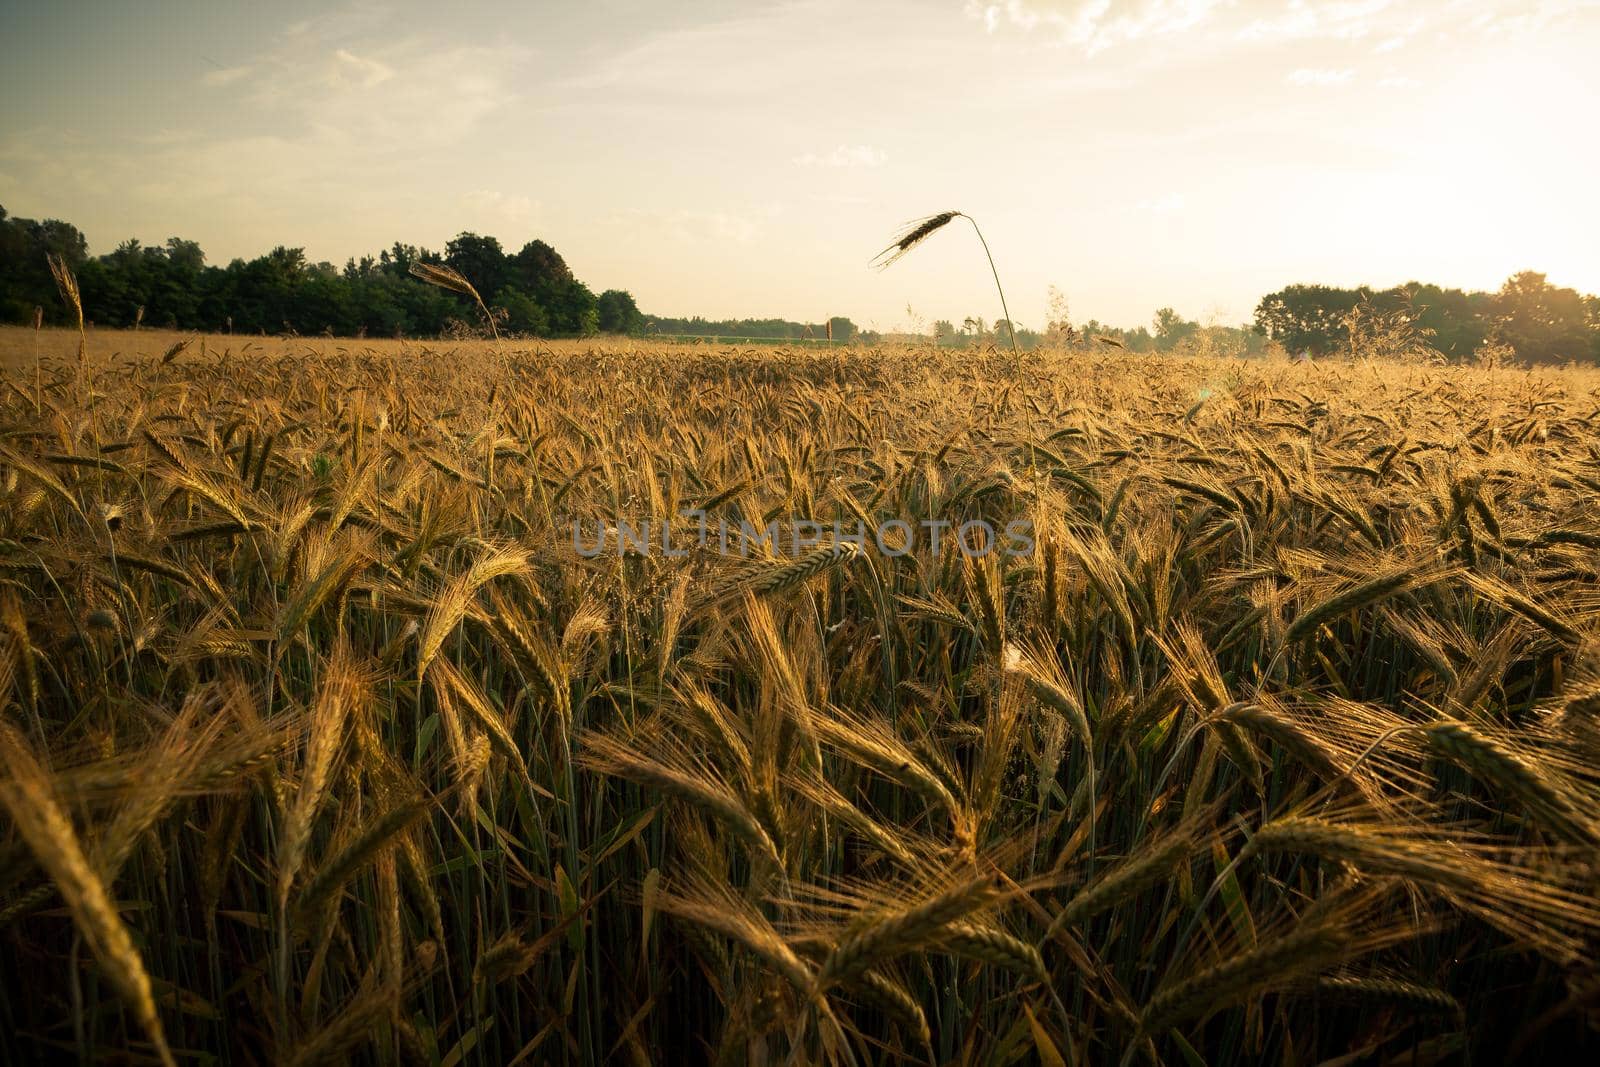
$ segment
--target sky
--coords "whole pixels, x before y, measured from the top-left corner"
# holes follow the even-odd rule
[[[463,229],[496,236],[510,252],[536,236],[554,245],[591,289],[627,288],[648,314],[818,319],[838,314],[887,332],[1000,313],[987,263],[971,227],[950,227],[881,273],[868,263],[909,220],[953,208],[981,224],[1018,324],[1042,328],[1059,293],[1073,320],[1136,327],[1164,305],[1205,324],[1246,322],[1261,295],[1291,283],[1388,286],[1412,280],[1492,290],[1519,269],[1545,271],[1553,283],[1600,293],[1600,138],[1593,132],[1600,109],[1600,0],[871,0],[530,3],[24,3],[0,0],[0,202],[13,216],[62,218],[82,228],[95,254],[126,240],[196,239],[214,264],[288,245],[337,264],[401,240],[438,249]]]

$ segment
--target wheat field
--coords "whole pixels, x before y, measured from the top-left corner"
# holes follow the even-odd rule
[[[1501,1063],[1595,1041],[1600,829],[1600,376],[1592,372],[894,348],[801,350],[628,342],[382,342],[94,333],[0,335],[0,1059],[144,1063],[677,1064]],[[1030,552],[884,551],[845,540],[736,552],[691,540],[690,509],[731,524],[1027,523]],[[572,529],[671,518],[678,549],[581,552]]]

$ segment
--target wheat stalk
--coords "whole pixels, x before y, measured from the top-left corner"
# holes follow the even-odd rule
[[[970,216],[958,211],[946,211],[916,221],[908,225],[899,237],[874,258],[872,265],[881,270],[886,268],[936,232],[958,217],[967,218],[981,242],[995,281],[1008,327],[1011,346],[1014,356],[1018,351],[1014,321],[1011,319],[992,255],[976,221]]]
[[[8,777],[0,783],[0,800],[29,849],[54,882],[73,917],[74,923],[154,1048],[161,1062],[169,1067],[176,1065],[156,1008],[151,980],[141,957],[108,892],[78,840],[71,824],[53,797],[48,776],[18,733],[8,725],[0,722],[0,755]]]
[[[498,332],[494,318],[479,293],[466,278],[449,266],[416,260],[411,263],[408,269],[410,274],[429,284],[470,297],[477,305],[490,329],[494,339],[498,341]]]

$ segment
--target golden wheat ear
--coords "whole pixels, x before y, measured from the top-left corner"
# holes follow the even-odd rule
[[[881,270],[893,263],[918,244],[962,214],[956,211],[947,211],[916,220],[909,224],[897,239],[871,260],[871,265]]]
[[[409,265],[409,274],[427,283],[470,297],[477,305],[489,326],[495,339],[498,340],[498,334],[493,315],[476,289],[463,275],[446,265],[415,261]]]
[[[175,1065],[157,1008],[152,981],[132,935],[122,919],[105,882],[98,875],[69,818],[57,802],[51,777],[20,734],[5,723],[0,728],[0,809],[10,814],[13,827],[57,888],[80,934],[149,1040],[159,1061],[167,1067]]]
[[[876,256],[869,264],[879,270],[884,269],[936,232],[958,217],[965,217],[972,226],[982,245],[994,279],[1010,337],[1010,345],[1014,356],[1018,351],[1014,321],[1010,315],[993,257],[980,228],[971,216],[959,211],[945,211],[916,221],[910,224],[895,241]]]

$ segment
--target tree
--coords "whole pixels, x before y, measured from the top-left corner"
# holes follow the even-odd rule
[[[642,329],[644,318],[631,294],[625,291],[612,289],[601,293],[597,300],[598,330],[603,333],[632,334]]]
[[[466,278],[480,294],[494,294],[511,280],[510,264],[497,239],[467,232],[463,232],[446,244],[445,263]]]
[[[1361,298],[1357,291],[1313,285],[1295,285],[1265,296],[1254,311],[1254,329],[1294,352],[1309,349],[1316,355],[1325,355],[1335,350],[1346,340],[1342,323]]]
[[[1410,281],[1404,288],[1415,314],[1414,324],[1421,330],[1431,331],[1431,346],[1452,362],[1470,359],[1486,339],[1493,324],[1493,296],[1483,293],[1466,293],[1459,289],[1443,289],[1438,286]]]
[[[1592,296],[1585,297],[1585,305],[1586,325],[1590,336],[1592,356],[1595,362],[1600,363],[1600,296]]]
[[[1592,358],[1595,352],[1595,339],[1589,319],[1590,309],[1583,298],[1574,289],[1551,286],[1543,273],[1524,271],[1510,277],[1502,287],[1495,301],[1496,327],[1501,338],[1512,346],[1520,358],[1537,363],[1550,363]]]
[[[0,317],[10,321],[31,321],[35,307],[41,308],[50,322],[67,322],[67,317],[48,266],[48,255],[57,255],[73,272],[78,272],[87,260],[87,244],[83,234],[70,224],[57,220],[38,221],[10,216],[0,206]]]
[[[505,310],[506,317],[505,324],[508,331],[515,334],[525,334],[533,336],[547,336],[550,331],[550,321],[547,312],[532,297],[518,289],[508,287],[499,291],[494,298],[494,303]]]
[[[37,305],[53,323],[67,321],[45,255],[58,254],[76,272],[86,308],[93,320],[126,327],[140,318],[149,325],[234,332],[437,336],[454,320],[473,319],[466,297],[419,281],[408,273],[413,263],[447,263],[468,278],[512,332],[540,336],[589,336],[599,332],[642,333],[647,321],[630,292],[612,288],[598,295],[576,278],[562,256],[546,242],[533,239],[509,257],[495,238],[464,231],[448,243],[442,256],[425,247],[396,241],[376,255],[350,256],[341,267],[308,261],[304,249],[281,245],[260,256],[209,267],[198,243],[175,236],[152,246],[128,239],[106,254],[90,257],[85,237],[67,222],[14,218],[0,206],[0,321],[31,322]],[[700,319],[657,319],[656,332],[780,338],[821,335],[831,326],[836,341],[863,337],[850,319],[836,316],[829,324],[804,324],[776,318],[712,322]]]
[[[571,270],[553,247],[540,240],[533,240],[524,245],[522,249],[510,258],[509,268],[515,279],[515,284],[524,291],[534,294],[539,294],[575,280]]]
[[[1171,351],[1186,339],[1196,334],[1200,328],[1198,322],[1186,321],[1169,306],[1157,310],[1153,320],[1156,351],[1166,352]]]

